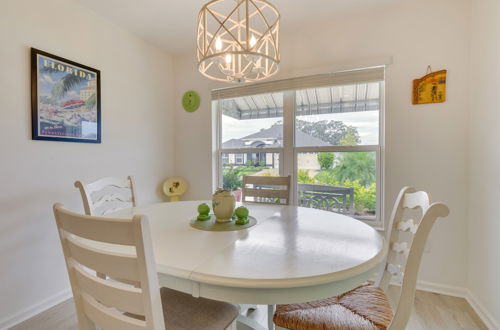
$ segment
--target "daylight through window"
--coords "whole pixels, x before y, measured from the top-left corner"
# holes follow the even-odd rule
[[[215,92],[214,110],[217,114],[218,123],[217,152],[218,184],[233,191],[238,201],[241,195],[242,175],[270,176],[291,175],[293,180],[291,201],[297,205],[341,213],[358,219],[380,224],[382,158],[384,74],[383,68],[367,70],[368,74],[363,75],[363,70],[353,71],[351,75],[342,72],[341,79],[335,74],[318,78],[310,77],[290,82],[294,87],[298,85],[305,88],[286,89],[287,81],[275,83],[280,86],[275,92],[252,94],[252,87],[234,88],[229,92],[235,97],[222,97]],[[273,89],[272,83],[267,83],[269,88]],[[257,84],[256,91],[260,91]]]

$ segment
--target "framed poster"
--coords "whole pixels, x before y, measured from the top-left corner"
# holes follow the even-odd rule
[[[43,140],[92,143],[101,143],[101,114],[100,71],[57,56],[35,49],[31,47],[31,85],[32,107],[32,140]]]

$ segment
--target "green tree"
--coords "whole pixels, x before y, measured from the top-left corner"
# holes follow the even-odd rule
[[[298,119],[296,121],[296,129],[304,133],[317,138],[331,145],[358,145],[361,141],[358,131],[355,127],[345,125],[342,121],[330,120],[324,120],[315,122],[311,122]],[[283,121],[281,120],[275,123],[275,125],[283,125]],[[343,143],[350,143],[348,144],[341,144]]]
[[[320,152],[317,154],[317,158],[321,169],[328,169],[332,168],[334,161],[334,153],[332,152]]]
[[[296,120],[296,128],[304,133],[320,139],[325,142],[329,143],[331,145],[342,145],[341,142],[344,139],[348,139],[353,142],[351,145],[358,145],[361,141],[356,128],[345,125],[342,121],[330,120],[325,120],[314,122],[300,120]]]
[[[359,181],[361,185],[368,186],[375,182],[376,178],[376,163],[375,154],[371,152],[346,152],[341,154],[338,165],[334,169],[336,176],[340,182],[351,181]]]
[[[340,145],[343,146],[353,146],[359,144],[360,140],[359,135],[356,129],[352,127],[347,127],[346,133],[344,135],[340,140]]]

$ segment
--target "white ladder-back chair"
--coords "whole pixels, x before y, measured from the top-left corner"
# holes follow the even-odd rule
[[[63,250],[76,307],[79,329],[84,330],[100,328],[108,330],[164,330],[166,325],[168,329],[209,329],[216,330],[234,327],[234,321],[238,314],[237,308],[233,305],[201,298],[196,299],[186,294],[165,288],[159,289],[148,222],[145,216],[136,215],[131,219],[110,219],[77,214],[64,209],[61,204],[54,204],[54,213]],[[107,274],[111,277],[139,283],[137,288],[115,280],[108,280],[95,276],[85,269],[91,269],[97,272]]]
[[[278,305],[273,319],[278,329],[385,329],[400,330],[405,329],[409,319],[414,301],[418,271],[425,244],[429,234],[437,218],[449,216],[449,209],[444,203],[431,203],[428,194],[406,186],[400,192],[395,203],[388,228],[387,237],[389,244],[388,254],[375,284],[367,283],[339,296],[309,303],[285,305]],[[400,287],[399,294],[390,297],[386,294],[389,284],[395,282]],[[407,218],[410,212],[412,216],[418,211],[419,217]]]
[[[91,183],[84,183],[80,181],[76,181],[74,185],[79,189],[82,197],[85,213],[87,215],[101,216],[117,210],[136,206],[136,195],[134,181],[132,176],[128,176],[126,179],[110,177],[102,178]]]
[[[271,176],[243,176],[242,185],[242,202],[289,205],[290,199],[290,184],[291,176],[282,177],[280,176],[275,177]],[[247,196],[253,198],[253,200],[247,200]],[[252,187],[247,187],[247,185],[252,185]]]

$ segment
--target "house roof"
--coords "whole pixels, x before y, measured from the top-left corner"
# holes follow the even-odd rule
[[[227,141],[222,144],[222,148],[227,149],[231,149],[244,148],[245,146],[244,141],[241,139],[232,139]]]
[[[227,141],[222,144],[222,149],[233,149],[253,147],[268,148],[278,148],[282,147],[281,141],[283,141],[283,125],[277,124],[267,129],[262,129],[261,131],[251,134],[240,139],[232,139]],[[330,144],[320,139],[305,133],[301,131],[297,131],[295,136],[296,140],[296,147],[317,146],[330,146]],[[256,141],[264,141],[267,140],[274,140],[272,144],[267,144],[258,146],[245,144],[245,142]]]
[[[279,124],[276,124],[267,129],[263,129],[258,132],[251,134],[240,139],[244,140],[251,140],[268,139],[272,139],[283,140],[283,125]]]

